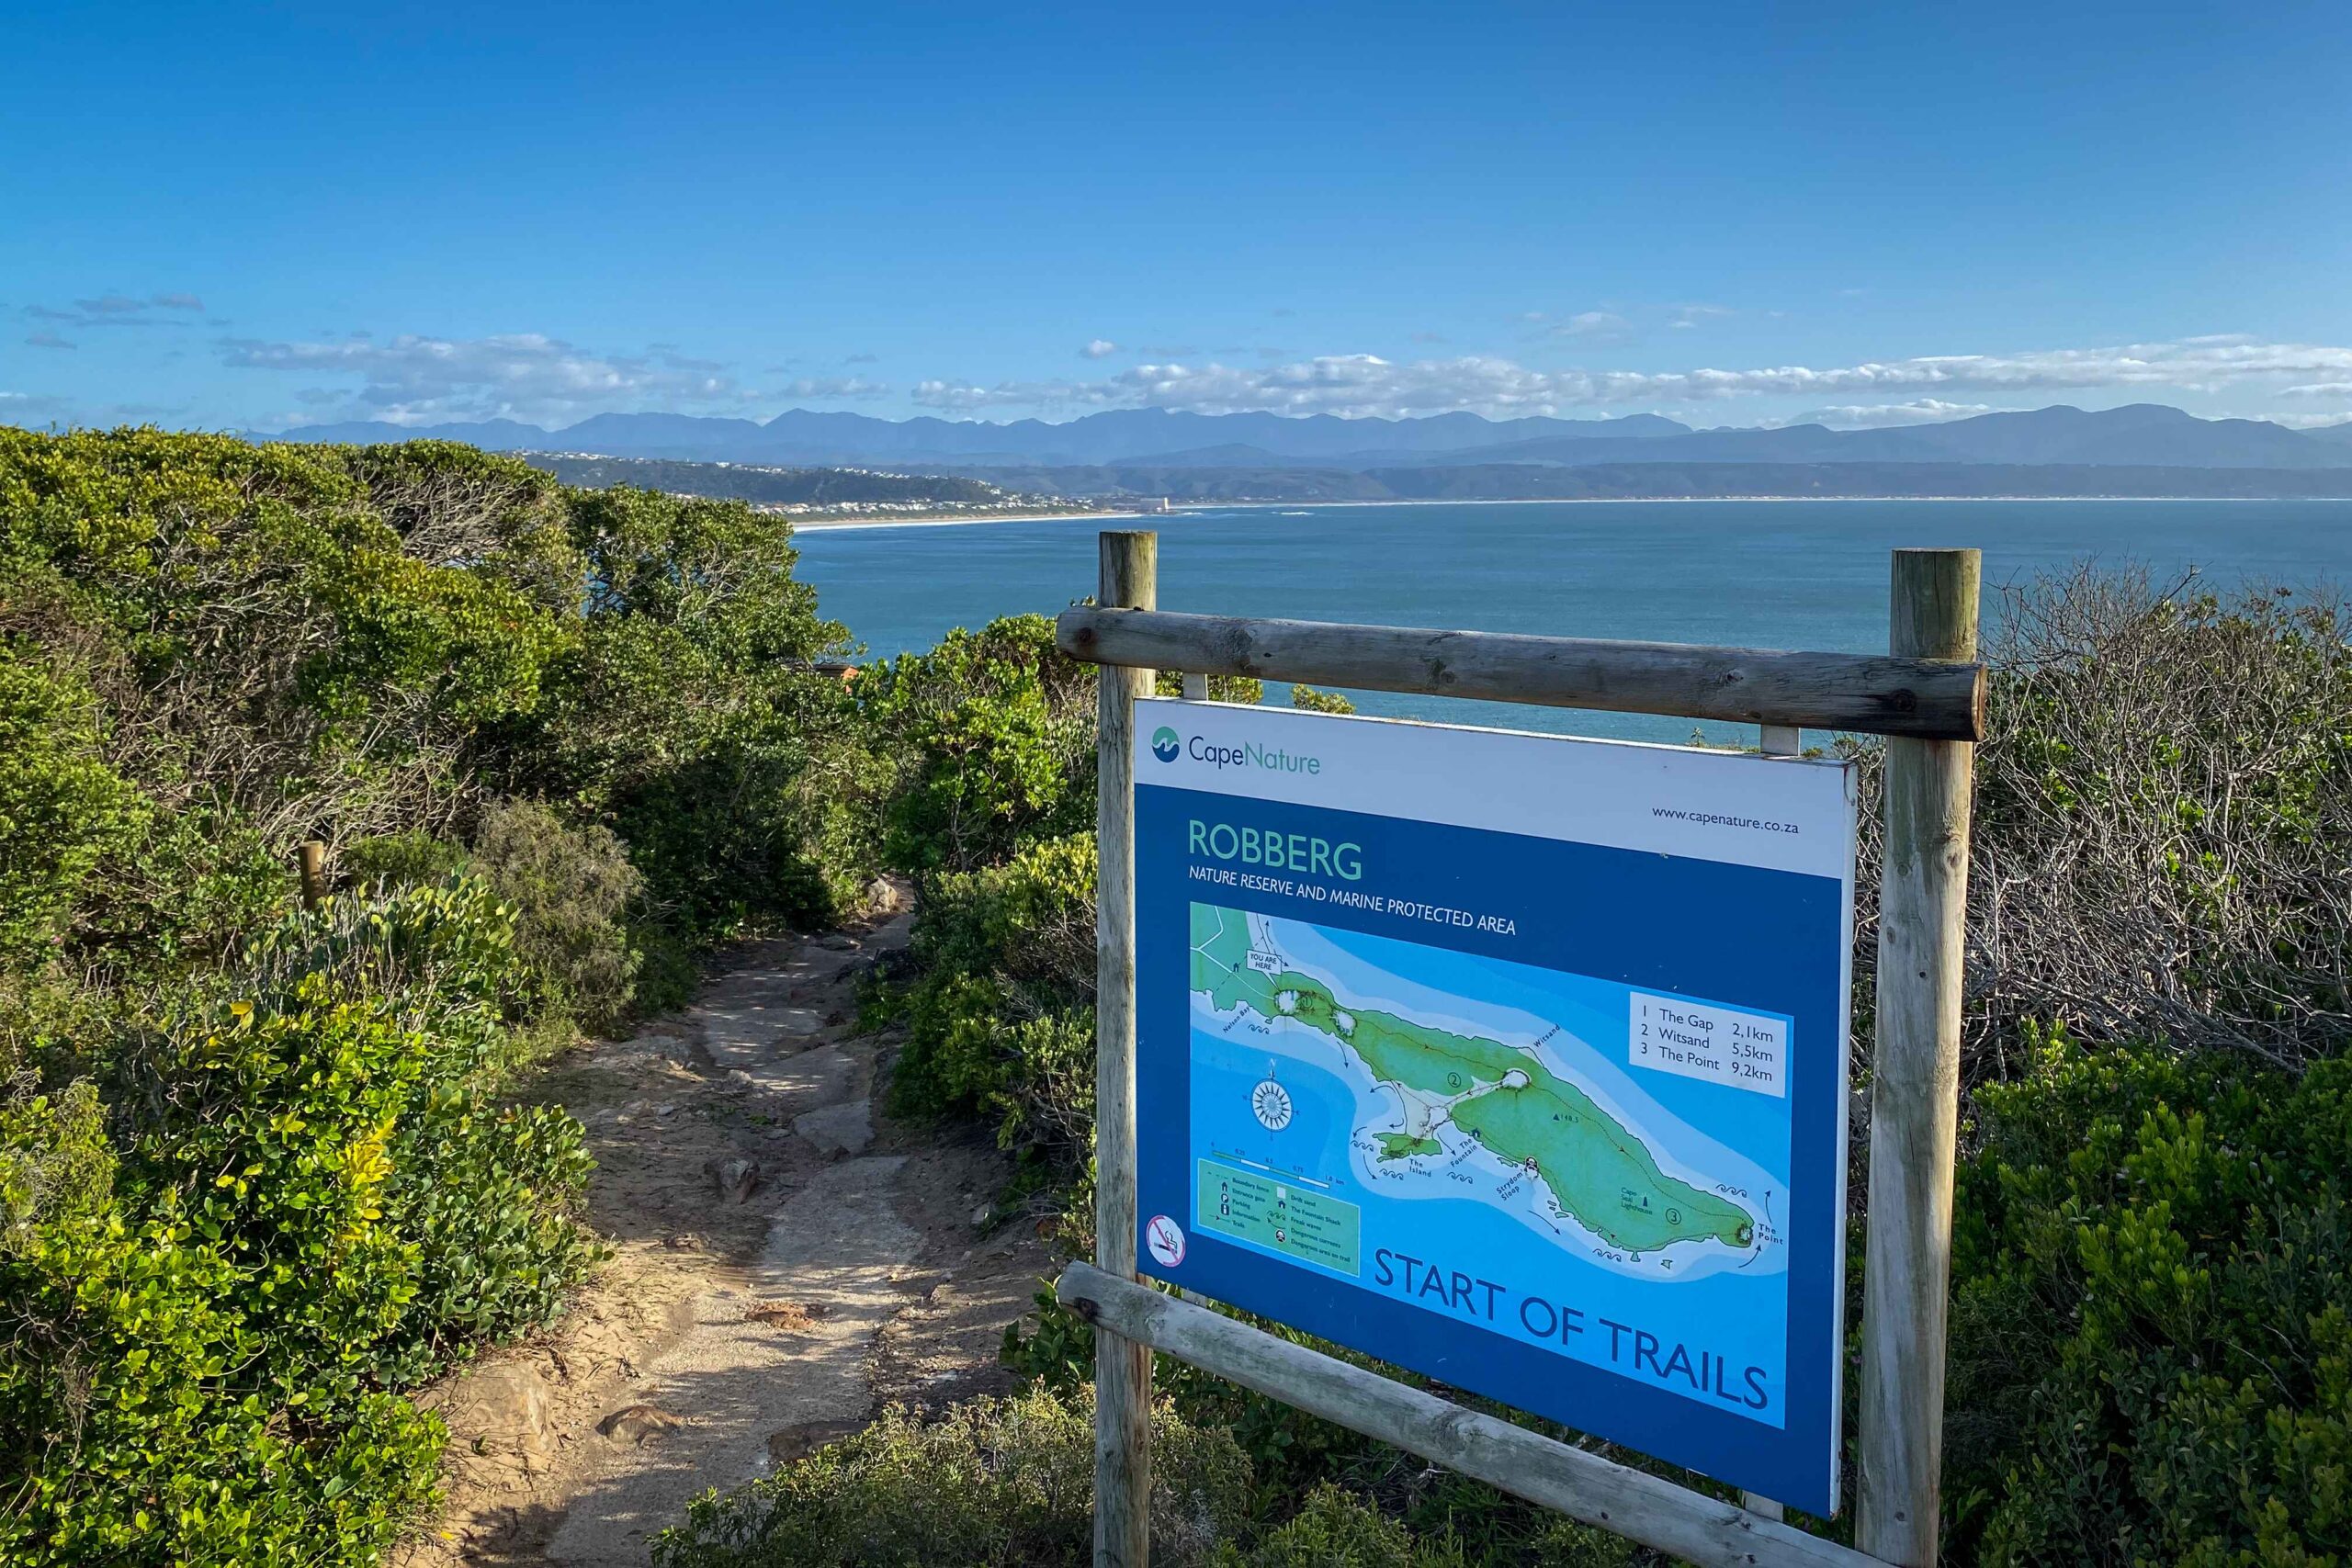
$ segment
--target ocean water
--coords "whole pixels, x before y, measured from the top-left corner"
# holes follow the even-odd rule
[[[1098,530],[1149,526],[1160,533],[1159,605],[1170,610],[1755,647],[1874,651],[1885,649],[1888,553],[1894,547],[1973,546],[1984,550],[1988,590],[2086,559],[2145,569],[2165,582],[2196,574],[2225,591],[2245,582],[2352,586],[2352,502],[2113,501],[1578,502],[1193,509],[1158,518],[811,530],[799,536],[803,576],[818,587],[824,614],[845,624],[874,657],[932,647],[948,629],[1020,612],[1055,613],[1094,590]],[[1645,739],[1754,739],[1753,728],[1386,694],[1357,694],[1358,708],[1368,713]]]

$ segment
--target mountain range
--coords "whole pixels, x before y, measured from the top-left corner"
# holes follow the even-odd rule
[[[1063,423],[883,419],[854,413],[790,410],[768,421],[662,413],[605,413],[557,430],[507,420],[418,427],[362,421],[284,431],[277,439],[363,444],[435,438],[492,448],[712,462],[956,468],[1122,464],[1173,468],[1314,468],[1360,471],[1400,466],[1521,465],[1933,463],[2292,469],[2352,468],[2352,423],[2302,432],[2256,419],[2202,419],[2166,405],[2139,404],[2091,412],[2065,405],[1880,430],[1834,430],[1819,424],[1701,430],[1652,413],[1578,422],[1541,416],[1493,421],[1465,412],[1400,420],[1242,412],[1216,415],[1154,410],[1104,411]]]

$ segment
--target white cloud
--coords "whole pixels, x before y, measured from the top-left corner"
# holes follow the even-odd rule
[[[1066,381],[1006,381],[989,387],[931,378],[919,382],[910,397],[917,406],[967,413],[985,409],[1011,407],[1046,408],[1070,404],[1110,405],[1123,400],[1114,389],[1132,372],[1105,382],[1087,383]]]
[[[2305,430],[2328,428],[2352,423],[2352,395],[2347,395],[2346,406],[2335,412],[2316,412],[2272,413],[2243,416],[2261,419],[2293,429]]]
[[[2338,398],[2352,397],[2352,380],[2335,381],[2291,386],[2283,389],[2282,395],[2295,397],[2323,397]]]
[[[1592,310],[1575,313],[1551,330],[1557,335],[1571,337],[1615,337],[1623,334],[1629,325],[1623,317],[1606,310]]]
[[[34,304],[22,307],[24,314],[33,319],[85,327],[131,327],[187,324],[150,314],[154,310],[179,312],[201,313],[204,308],[198,297],[186,292],[159,293],[144,299],[112,293],[73,300],[70,309]]]
[[[844,378],[799,378],[777,389],[776,396],[798,399],[843,400],[867,400],[888,395],[891,389],[887,384],[873,381],[861,377],[853,376]]]
[[[1731,308],[1709,304],[1688,304],[1677,308],[1674,317],[1668,324],[1675,329],[1694,329],[1703,321],[1730,316],[1736,313]]]
[[[1988,413],[2015,411],[1990,404],[1952,402],[1933,399],[1924,399],[1900,403],[1832,406],[1815,409],[1786,419],[1770,422],[1776,425],[1818,423],[1836,428],[1855,429],[1896,427],[1971,418]]]
[[[280,342],[226,340],[220,346],[224,366],[356,379],[343,412],[404,424],[498,417],[541,421],[628,407],[696,410],[741,408],[755,399],[718,365],[662,349],[634,355],[594,354],[542,334],[526,333],[458,341],[406,334],[380,343],[357,335],[332,341]]]
[[[1145,406],[1216,412],[1248,410],[1396,417],[1463,409],[1496,416],[1611,407],[1703,404],[1751,397],[1853,398],[1855,409],[1945,401],[1939,394],[1971,391],[2015,394],[2102,389],[2206,390],[2292,378],[2352,374],[2352,348],[2264,342],[2228,336],[2096,348],[1928,356],[1825,367],[1796,366],[1674,371],[1535,370],[1501,357],[1479,355],[1396,363],[1371,355],[1331,355],[1259,367],[1165,363],[1139,365],[1094,382],[1003,382],[989,387],[926,381],[916,389],[916,402],[936,408]]]
[[[1118,352],[1119,344],[1106,339],[1097,337],[1086,344],[1080,351],[1080,355],[1089,359],[1102,359]]]

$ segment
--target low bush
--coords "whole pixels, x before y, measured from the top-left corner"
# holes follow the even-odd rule
[[[571,827],[543,804],[502,799],[483,810],[469,861],[498,898],[514,915],[516,956],[531,977],[536,1010],[598,1032],[619,1023],[629,1007],[641,954],[631,948],[625,917],[644,886],[618,838],[602,826]]]
[[[909,1032],[890,1088],[894,1110],[914,1115],[979,1114],[994,1122],[1001,1145],[1065,1169],[1084,1162],[1091,1149],[1093,1100],[1093,916],[1095,857],[1091,834],[1039,842],[1002,865],[944,875],[931,884],[911,948],[917,976],[899,1005]]]
[[[396,1396],[476,1342],[546,1320],[596,1255],[570,1216],[589,1168],[578,1125],[558,1110],[501,1106],[493,1097],[519,976],[510,919],[480,883],[461,882],[290,915],[254,940],[244,964],[82,1054],[102,1075],[0,1109],[0,1195],[7,1213],[0,1271],[0,1465],[17,1502],[0,1519],[0,1559],[29,1564],[368,1562],[430,1497],[441,1438],[439,1425]]]
[[[2324,595],[2250,591],[2228,597],[2155,586],[2144,573],[2086,570],[2012,585],[1988,617],[1985,651],[1992,671],[1987,738],[1979,748],[1969,891],[1966,1070],[1971,1082],[2001,1079],[2028,1023],[2062,1023],[2086,1043],[2151,1041],[2248,1050],[2287,1067],[2343,1052],[2352,1038],[2352,883],[2344,874],[2344,846],[2352,840],[2352,648],[2344,606]],[[1877,750],[1864,748],[1864,864],[1858,879],[1857,1009],[1867,1020],[1875,956]]]
[[[1946,1478],[1954,1555],[1992,1563],[2317,1564],[2352,1556],[2352,1059],[2323,1062],[2300,1079],[2256,1068],[2239,1054],[2084,1050],[2061,1034],[2038,1042],[2030,1075],[1977,1094],[1978,1152],[1960,1171]]]
[[[733,1494],[708,1494],[692,1505],[685,1522],[655,1540],[655,1568],[1075,1568],[1091,1562],[1094,1437],[1091,1393],[1062,1398],[1035,1389],[1015,1398],[965,1403],[928,1424],[896,1407],[866,1430]],[[1151,1517],[1155,1564],[1207,1564],[1248,1517],[1249,1464],[1225,1435],[1191,1427],[1163,1406],[1153,1414]]]
[[[97,703],[86,685],[52,668],[29,647],[0,636],[0,756],[8,760],[0,772],[0,971],[34,964],[63,937],[85,881],[107,854],[135,837],[143,819],[142,802],[134,787],[111,767],[105,757]]]
[[[1080,831],[1092,821],[1094,796],[1094,668],[1067,659],[1055,649],[1053,622],[1040,615],[994,620],[978,634],[957,628],[930,652],[876,664],[861,673],[856,687],[860,715],[891,765],[894,780],[883,809],[883,857],[927,892],[933,879],[1001,863],[1032,843]]]

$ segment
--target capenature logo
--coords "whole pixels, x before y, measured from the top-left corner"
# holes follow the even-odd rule
[[[1181,741],[1179,735],[1172,728],[1163,726],[1157,730],[1152,739],[1152,751],[1156,758],[1163,763],[1173,761],[1180,754]]]

